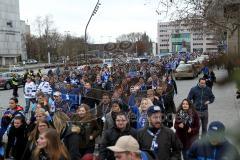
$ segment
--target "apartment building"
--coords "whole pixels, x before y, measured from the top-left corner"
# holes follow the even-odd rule
[[[160,54],[165,53],[182,51],[195,52],[217,52],[218,48],[217,49],[217,44],[213,34],[209,32],[210,33],[204,33],[203,30],[192,30],[188,25],[183,23],[176,25],[176,23],[168,22],[158,22],[157,30],[158,52]]]
[[[24,34],[29,33],[30,33],[30,26],[26,25],[24,21],[20,21],[19,4],[19,0],[0,0],[0,66],[3,65],[9,65],[17,63],[18,59],[26,59],[27,55],[26,54],[26,45],[25,41]]]

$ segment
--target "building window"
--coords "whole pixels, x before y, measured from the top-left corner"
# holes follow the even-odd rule
[[[169,53],[169,49],[160,49],[160,53]]]
[[[162,42],[168,42],[170,40],[168,39],[162,39]]]
[[[203,50],[203,48],[193,48],[193,52],[202,52]]]
[[[203,33],[193,33],[193,35],[203,35]]]
[[[215,43],[206,43],[206,45],[218,45]]]
[[[168,27],[168,25],[159,25],[159,27]]]
[[[193,43],[193,45],[203,45],[203,43]]]
[[[9,27],[12,28],[13,26],[12,21],[9,21],[5,24]]]
[[[206,40],[216,40],[213,38],[206,38]]]
[[[216,48],[206,48],[206,50],[209,50],[207,51],[212,50],[219,50]]]
[[[167,30],[160,30],[160,32],[167,32]]]
[[[160,44],[161,47],[169,46],[169,44]]]
[[[203,40],[203,38],[193,38],[194,41],[199,40]]]

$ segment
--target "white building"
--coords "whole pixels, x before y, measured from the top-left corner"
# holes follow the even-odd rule
[[[158,47],[156,42],[152,42],[152,55],[155,56],[158,54],[158,48],[157,50]]]
[[[194,31],[189,27],[185,24],[183,23],[179,25],[174,24],[169,22],[158,22],[157,30],[158,52],[159,54],[164,53],[173,52],[184,51],[193,52],[197,51],[204,52],[215,52],[218,50],[216,42],[214,39],[214,35],[210,33],[203,33],[203,31]]]
[[[0,65],[8,65],[17,63],[17,60],[21,58],[25,58],[26,56],[26,52],[22,52],[22,50],[26,50],[25,43],[25,41],[22,42],[22,33],[26,33],[27,32],[22,32],[22,30],[26,30],[26,26],[25,23],[20,21],[19,6],[19,0],[0,0]]]
[[[22,50],[21,54],[21,58],[22,60],[26,60],[28,59],[27,55],[26,42],[26,35],[30,35],[30,25],[28,25],[24,22],[26,21],[21,20],[20,22],[21,28],[20,27],[21,37],[21,52]]]

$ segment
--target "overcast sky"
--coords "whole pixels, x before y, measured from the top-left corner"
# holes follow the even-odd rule
[[[160,16],[156,13],[156,9],[158,9],[158,0],[100,0],[101,4],[97,13],[92,19],[89,25],[88,29],[88,33],[90,36],[92,41],[96,43],[101,42],[114,41],[116,37],[122,34],[126,34],[132,32],[146,32],[150,36],[153,41],[156,41],[157,27],[157,21],[165,18]],[[87,22],[97,1],[98,0],[20,0],[20,15],[21,19],[27,21],[31,26],[31,31],[34,32],[34,22],[37,16],[45,17],[47,15],[51,15],[55,25],[59,32],[66,34],[67,32],[70,34],[79,36],[84,35],[84,30]]]

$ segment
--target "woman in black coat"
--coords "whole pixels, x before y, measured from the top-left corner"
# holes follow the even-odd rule
[[[36,124],[34,129],[28,134],[28,139],[24,152],[22,153],[21,160],[30,160],[32,152],[35,148],[37,144],[37,139],[38,139],[40,134],[47,130],[47,129],[52,127],[50,123],[46,120],[39,120]]]
[[[98,124],[96,119],[91,113],[90,108],[89,106],[85,104],[81,104],[81,106],[79,106],[77,110],[77,114],[73,115],[75,116],[71,118],[74,124],[80,127],[80,146],[79,150],[82,158],[85,154],[93,154],[94,152],[95,144],[95,140],[98,135],[100,135],[101,130],[99,125]]]
[[[5,154],[5,158],[10,158],[8,157],[13,156],[15,160],[20,160],[25,147],[27,142],[26,134],[26,124],[25,119],[21,116],[16,116],[13,121],[13,125],[10,127],[8,135],[8,140]],[[11,150],[11,154],[10,156],[10,152]]]
[[[55,129],[52,129],[50,128],[48,129],[39,135],[39,137],[37,141],[37,145],[34,150],[32,156],[32,160],[71,160],[71,159],[67,150],[63,143],[61,141],[59,135]]]
[[[53,119],[53,123],[55,128],[57,132],[60,136],[61,141],[63,142],[69,153],[71,158],[71,160],[79,160],[80,155],[79,150],[80,137],[79,136],[80,128],[76,126],[74,126],[70,123],[68,123],[70,120],[70,118],[64,113],[60,111],[58,111],[54,113]]]

